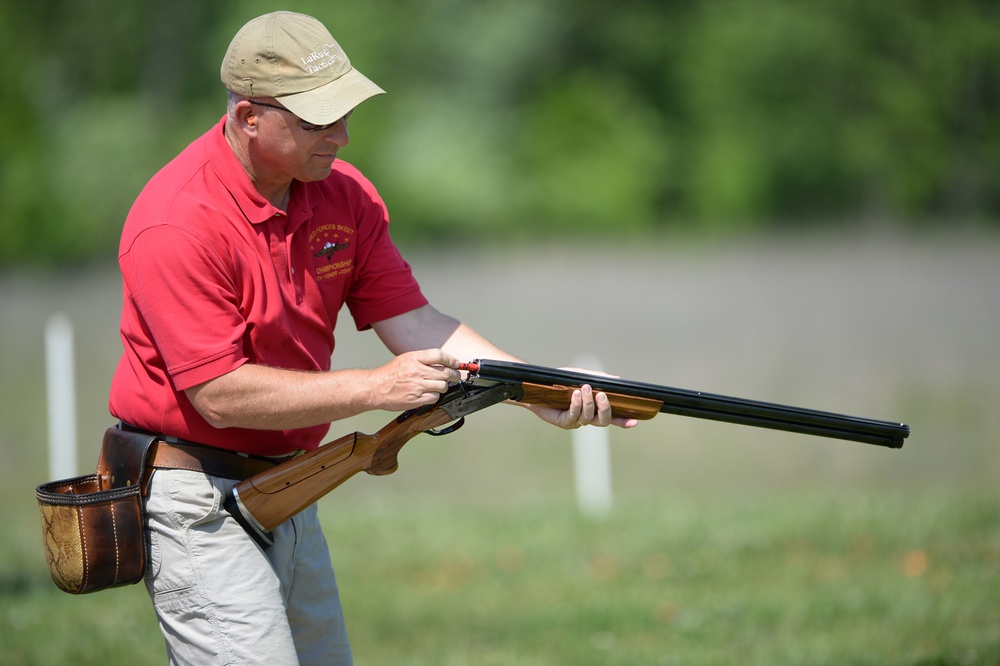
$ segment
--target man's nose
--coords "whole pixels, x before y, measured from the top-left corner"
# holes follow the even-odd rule
[[[347,146],[349,143],[349,134],[346,119],[342,118],[334,123],[326,132],[326,138],[332,141],[336,144],[341,147]]]

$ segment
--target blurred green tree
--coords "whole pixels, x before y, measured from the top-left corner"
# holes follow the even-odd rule
[[[935,224],[997,224],[1000,206],[1000,6],[982,0],[800,3],[795,0],[621,0],[612,7],[594,0],[377,0],[333,7],[317,0],[303,0],[294,7],[324,19],[359,67],[389,91],[389,97],[367,103],[352,124],[352,144],[343,154],[376,181],[393,211],[395,235],[409,242],[567,234],[608,236],[678,228],[716,232],[790,225]],[[104,0],[0,4],[0,39],[17,58],[0,59],[0,121],[7,130],[0,145],[0,267],[26,263],[60,264],[113,259],[122,220],[141,186],[159,167],[223,113],[224,98],[216,71],[231,36],[249,18],[273,9],[271,2],[223,0],[125,4]]]

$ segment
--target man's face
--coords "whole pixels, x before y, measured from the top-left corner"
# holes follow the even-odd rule
[[[290,111],[276,105],[252,102],[258,125],[256,145],[250,148],[256,152],[255,162],[264,167],[276,178],[284,176],[304,182],[323,180],[330,175],[332,165],[340,148],[349,144],[349,137],[347,125],[351,112],[330,125],[316,126],[301,120]]]

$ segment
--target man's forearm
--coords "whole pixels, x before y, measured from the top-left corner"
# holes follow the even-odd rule
[[[477,358],[491,358],[518,362],[522,360],[501,349],[471,328],[462,323],[445,342],[441,349],[462,360]]]
[[[388,349],[395,354],[421,349],[439,348],[458,359],[465,361],[475,358],[490,358],[514,361],[521,360],[501,349],[466,324],[427,305],[394,318],[373,323],[374,329]]]
[[[346,370],[334,372],[304,372],[250,364],[246,364],[231,372],[187,390],[186,394],[199,412],[209,423],[218,428],[233,427],[266,430],[279,430],[309,427],[350,417],[373,408],[366,370]]]
[[[458,381],[457,360],[441,350],[433,349],[402,353],[383,366],[364,370],[356,369],[325,372],[304,372],[251,364],[246,364],[231,372],[185,391],[193,405],[208,422],[217,428],[234,427],[267,430],[295,429],[324,424],[373,410],[401,411],[434,403],[450,384]]]

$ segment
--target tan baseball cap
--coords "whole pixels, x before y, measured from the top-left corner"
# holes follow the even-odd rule
[[[323,24],[313,17],[293,12],[279,11],[255,18],[242,27],[232,40],[221,67],[221,79],[226,88],[236,93],[252,97],[274,97],[298,117],[310,123],[321,125],[334,122],[365,100],[385,92],[352,66],[347,56]]]

